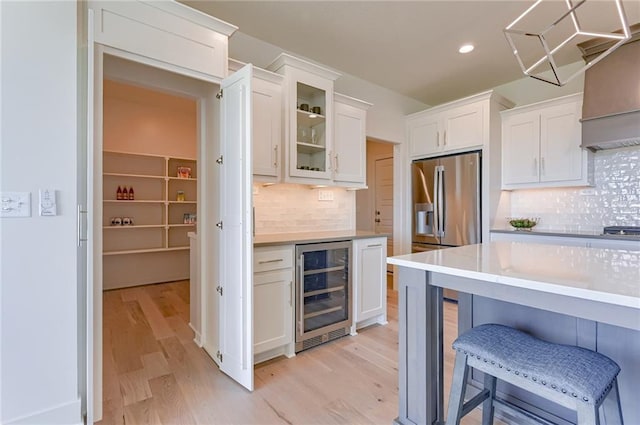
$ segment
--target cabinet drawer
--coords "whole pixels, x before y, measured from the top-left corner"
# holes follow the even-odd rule
[[[265,248],[267,249],[258,248],[254,249],[254,273],[291,268],[293,267],[293,247],[289,246],[279,248]]]

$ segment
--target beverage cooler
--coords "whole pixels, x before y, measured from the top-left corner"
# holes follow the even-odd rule
[[[350,272],[351,256],[351,241],[298,245],[296,247],[297,268],[296,289],[296,331],[295,348],[296,352],[312,347],[348,334],[352,323],[351,309],[352,281]]]

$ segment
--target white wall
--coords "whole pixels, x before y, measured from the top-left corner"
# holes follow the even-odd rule
[[[367,111],[367,137],[398,143],[402,143],[405,139],[404,126],[404,116],[411,113],[426,109],[428,105],[342,72],[341,70],[335,70],[343,74],[335,83],[334,87],[337,92],[369,102],[374,105]],[[229,46],[229,56],[234,59],[263,68],[272,62],[283,50],[278,47],[247,35],[239,31],[231,36]],[[288,52],[295,56],[301,57],[294,53]]]
[[[0,32],[2,40],[1,65],[1,120],[0,189],[4,191],[23,191],[31,193],[32,206],[30,218],[0,218],[2,256],[0,292],[1,296],[0,423],[81,423],[78,381],[78,319],[76,263],[76,218],[77,80],[76,3],[67,1],[51,2],[22,2],[2,1]],[[57,190],[59,215],[55,217],[39,217],[37,210],[38,189],[46,187]]]

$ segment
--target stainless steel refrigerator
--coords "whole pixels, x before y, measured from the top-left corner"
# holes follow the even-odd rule
[[[481,241],[481,151],[445,156],[415,161],[412,165],[413,219],[412,252],[419,252],[478,243]],[[456,300],[458,295],[453,291],[445,290],[445,298]]]

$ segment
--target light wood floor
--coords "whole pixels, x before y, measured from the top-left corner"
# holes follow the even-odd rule
[[[255,391],[250,393],[221,373],[206,353],[193,342],[193,334],[189,326],[189,281],[183,281],[104,292],[104,418],[99,424],[328,424],[389,424],[397,416],[398,396],[397,354],[398,348],[397,323],[397,293],[389,289],[388,304],[389,325],[362,329],[356,337],[349,336],[300,353],[291,359],[280,358],[255,366]],[[457,305],[445,303],[445,390],[448,395],[453,357],[450,347],[457,329]],[[462,420],[464,424],[480,424],[478,411]]]

